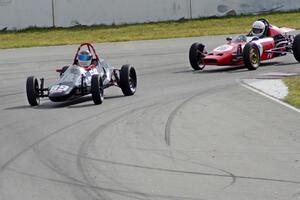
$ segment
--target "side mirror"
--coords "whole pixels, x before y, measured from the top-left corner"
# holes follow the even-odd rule
[[[228,37],[225,39],[229,42],[231,42],[233,38],[232,37]]]

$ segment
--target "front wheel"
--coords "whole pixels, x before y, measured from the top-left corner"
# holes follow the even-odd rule
[[[99,74],[95,74],[92,76],[91,83],[91,91],[93,102],[97,105],[102,103],[104,99],[104,94],[103,81],[100,75]]]
[[[258,46],[254,43],[247,43],[244,48],[243,52],[243,56],[245,67],[249,69],[250,70],[256,70],[260,65],[260,54]]]
[[[298,34],[294,39],[293,45],[292,46],[293,54],[296,60],[300,63],[300,34]]]
[[[204,54],[205,45],[204,45],[200,43],[195,43],[190,47],[189,54],[189,59],[191,67],[195,70],[200,70],[204,69],[205,65],[203,63],[202,58]]]
[[[36,106],[40,104],[39,89],[39,85],[37,77],[31,76],[27,78],[26,87],[27,98],[30,105],[32,106]]]
[[[133,67],[129,65],[123,65],[120,71],[120,77],[119,84],[118,84],[122,91],[125,96],[129,96],[133,95],[136,91],[137,85],[137,75],[134,67]]]

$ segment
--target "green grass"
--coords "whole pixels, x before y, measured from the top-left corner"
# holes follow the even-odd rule
[[[296,76],[292,77],[284,78],[283,80],[288,87],[289,89],[289,95],[286,97],[285,101],[290,104],[298,108],[300,108],[300,76]]]
[[[128,25],[112,26],[98,26],[86,27],[82,26],[69,28],[31,28],[20,31],[0,31],[0,48],[14,48],[55,45],[78,44],[84,42],[98,43],[107,42],[158,39],[168,38],[189,37],[212,35],[221,35],[241,33],[245,33],[249,32],[252,23],[259,18],[266,18],[273,24],[279,26],[283,26],[300,29],[300,12],[287,12],[283,13],[266,14],[257,16],[248,16],[230,17],[203,19],[174,21],[154,23]]]

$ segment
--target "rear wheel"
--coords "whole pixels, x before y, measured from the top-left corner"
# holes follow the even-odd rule
[[[203,44],[199,43],[195,43],[190,47],[189,54],[189,59],[191,67],[195,70],[202,70],[205,66],[202,61],[202,54],[203,56],[205,46]]]
[[[133,95],[136,91],[137,85],[137,77],[136,73],[135,68],[129,65],[123,65],[120,71],[120,76],[119,87],[120,87],[122,91],[125,96],[129,96]]]
[[[258,46],[254,43],[247,43],[244,48],[243,52],[243,56],[245,67],[246,67],[250,70],[256,70],[260,65],[260,54]]]
[[[27,78],[26,87],[27,98],[29,103],[31,106],[35,106],[39,105],[40,101],[39,92],[39,86],[38,79],[33,76],[31,76]]]
[[[96,74],[92,76],[91,83],[91,91],[93,102],[97,105],[102,103],[104,99],[104,94],[103,81],[100,75],[98,74]]]
[[[294,39],[293,45],[292,48],[295,59],[300,63],[300,34],[298,34]]]

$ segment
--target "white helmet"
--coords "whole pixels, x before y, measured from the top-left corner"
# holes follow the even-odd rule
[[[82,50],[84,51],[80,51],[78,55],[78,64],[82,67],[90,66],[92,61],[92,54],[87,50]]]
[[[264,34],[266,27],[266,25],[261,21],[255,21],[252,26],[252,35],[255,36],[260,37]]]

